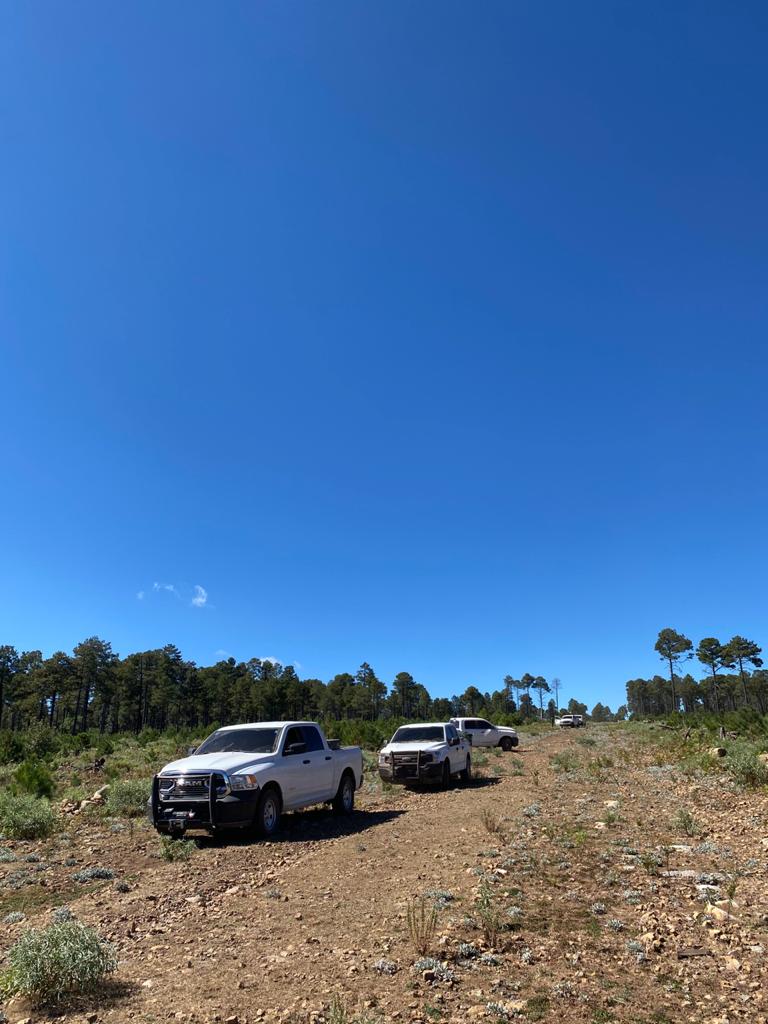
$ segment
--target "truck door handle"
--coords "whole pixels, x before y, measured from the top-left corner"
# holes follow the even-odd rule
[[[306,765],[311,763],[311,760],[309,759],[304,759],[302,763]]]
[[[326,761],[331,760],[332,760],[332,756],[330,755],[326,755],[325,758]]]

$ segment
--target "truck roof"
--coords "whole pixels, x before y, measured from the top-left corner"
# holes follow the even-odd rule
[[[288,726],[310,726],[319,727],[317,722],[306,720],[290,720],[286,721],[269,721],[242,723],[220,727],[217,731],[226,731],[235,729],[250,728],[282,728]]]

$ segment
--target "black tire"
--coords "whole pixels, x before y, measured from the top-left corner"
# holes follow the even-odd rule
[[[511,751],[513,745],[512,741],[510,737],[504,737],[500,740],[499,745],[505,753]]]
[[[468,753],[466,760],[466,765],[465,769],[460,772],[460,777],[464,783],[469,783],[472,777],[471,768],[471,758]]]
[[[269,786],[261,793],[258,803],[254,823],[257,834],[265,839],[274,835],[278,828],[282,808],[280,794],[274,786]]]
[[[354,806],[355,784],[353,776],[347,771],[342,775],[337,792],[332,802],[332,807],[334,814],[347,816],[352,814],[354,810]]]
[[[450,764],[447,758],[443,763],[441,782],[441,787],[445,790],[449,789],[451,785],[451,777]]]

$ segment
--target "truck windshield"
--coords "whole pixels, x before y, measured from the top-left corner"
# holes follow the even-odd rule
[[[245,728],[220,730],[212,734],[196,749],[195,754],[205,754],[225,752],[269,753],[274,751],[278,732],[276,728],[252,729]]]
[[[425,741],[434,742],[442,742],[444,739],[444,730],[442,726],[425,726],[421,727],[403,727],[397,730],[393,737],[392,742],[421,742]]]

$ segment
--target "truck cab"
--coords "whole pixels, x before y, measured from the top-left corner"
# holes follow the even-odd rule
[[[459,717],[450,720],[460,732],[468,736],[473,747],[500,747],[505,751],[509,751],[518,746],[519,738],[515,729],[508,727],[494,725],[484,719],[472,717]]]

